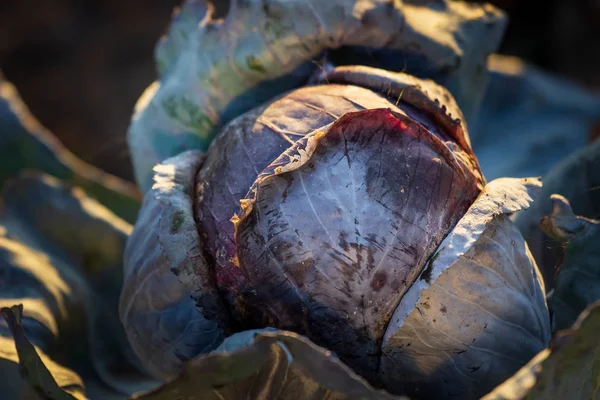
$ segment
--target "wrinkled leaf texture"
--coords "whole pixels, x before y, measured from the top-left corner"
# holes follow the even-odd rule
[[[557,332],[549,349],[542,351],[515,375],[486,396],[481,400],[550,400],[554,399],[595,400],[600,398],[600,342],[597,335],[600,330],[600,302],[595,302],[587,307],[579,316],[572,328]]]
[[[404,70],[424,78],[432,78],[450,90],[469,119],[480,101],[487,81],[486,59],[499,45],[505,22],[504,14],[490,5],[481,5],[449,0],[422,3],[381,0],[344,0],[315,2],[270,0],[233,1],[225,19],[212,19],[212,8],[202,1],[186,1],[175,16],[167,34],[156,47],[156,58],[160,76],[139,99],[127,134],[137,182],[144,192],[152,186],[152,166],[167,158],[189,149],[205,150],[223,125],[242,113],[302,84],[317,70],[324,51],[341,47],[363,48],[370,57],[360,57],[361,61],[378,58],[377,52],[391,53],[375,66],[397,71]],[[346,63],[357,64],[357,59],[348,59]]]

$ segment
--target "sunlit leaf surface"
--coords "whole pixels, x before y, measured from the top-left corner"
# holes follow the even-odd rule
[[[79,190],[67,188],[54,178],[47,175],[27,173],[5,185],[0,221],[0,306],[9,308],[17,304],[23,304],[23,317],[14,317],[12,327],[22,327],[14,338],[6,325],[0,322],[0,339],[3,343],[0,353],[2,375],[18,377],[16,341],[30,369],[31,349],[23,339],[22,332],[35,347],[59,386],[72,391],[73,395],[107,399],[117,399],[152,385],[151,381],[145,378],[131,351],[116,313],[122,278],[121,260],[123,248],[131,226]],[[16,399],[26,396],[27,388],[19,377],[13,380],[0,379],[0,393],[13,393]],[[49,380],[43,377],[43,386]],[[32,372],[29,378],[37,376]]]

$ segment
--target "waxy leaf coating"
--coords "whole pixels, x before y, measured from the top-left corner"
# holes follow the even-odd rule
[[[194,355],[210,352],[232,333],[269,327],[295,332],[336,353],[339,359],[371,384],[396,394],[429,395],[447,399],[457,392],[470,399],[486,393],[544,347],[549,338],[549,321],[539,274],[523,240],[507,215],[528,207],[540,185],[537,180],[500,180],[487,186],[470,145],[462,115],[450,93],[433,82],[369,67],[328,67],[307,86],[285,94],[232,120],[221,132],[204,155],[187,152],[161,163],[155,170],[157,183],[147,198],[126,253],[126,270],[133,271],[122,297],[122,318],[138,354],[157,376],[170,378]],[[446,280],[447,291],[472,300],[455,301],[443,317],[452,351],[441,351],[413,366],[414,353],[405,349],[415,340],[436,344],[440,337],[427,316],[424,323],[417,312],[426,295],[449,304],[447,292],[438,293],[437,280]],[[489,341],[487,325],[506,336],[518,338],[522,354],[499,357],[504,341]],[[150,336],[142,333],[155,326],[162,327]],[[415,344],[418,355],[427,353]],[[479,300],[481,308],[470,306]]]

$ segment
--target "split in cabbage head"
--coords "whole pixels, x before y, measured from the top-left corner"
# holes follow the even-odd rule
[[[125,254],[126,277],[121,302],[121,318],[137,355],[156,376],[167,379],[177,375],[184,361],[215,349],[226,337],[241,331],[268,327],[296,332],[333,351],[346,364],[376,387],[424,398],[479,398],[509,377],[549,344],[550,326],[542,279],[521,235],[509,215],[529,206],[542,184],[536,179],[499,179],[486,184],[471,148],[461,114],[449,92],[432,82],[368,67],[337,67],[323,72],[320,83],[296,89],[244,114],[227,124],[204,155],[194,150],[166,160],[155,168],[155,185],[146,198]]]

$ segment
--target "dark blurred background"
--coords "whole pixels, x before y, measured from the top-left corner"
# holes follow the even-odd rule
[[[134,104],[144,89],[155,77],[153,45],[167,27],[173,8],[180,4],[180,0],[0,0],[0,66],[8,80],[15,84],[34,115],[68,147],[83,159],[124,178],[131,179],[132,174],[125,141],[125,135]],[[492,0],[491,2],[506,11],[511,19],[500,52],[521,57],[547,70],[562,74],[594,90],[600,91],[600,0]],[[227,0],[218,0],[223,10]]]

